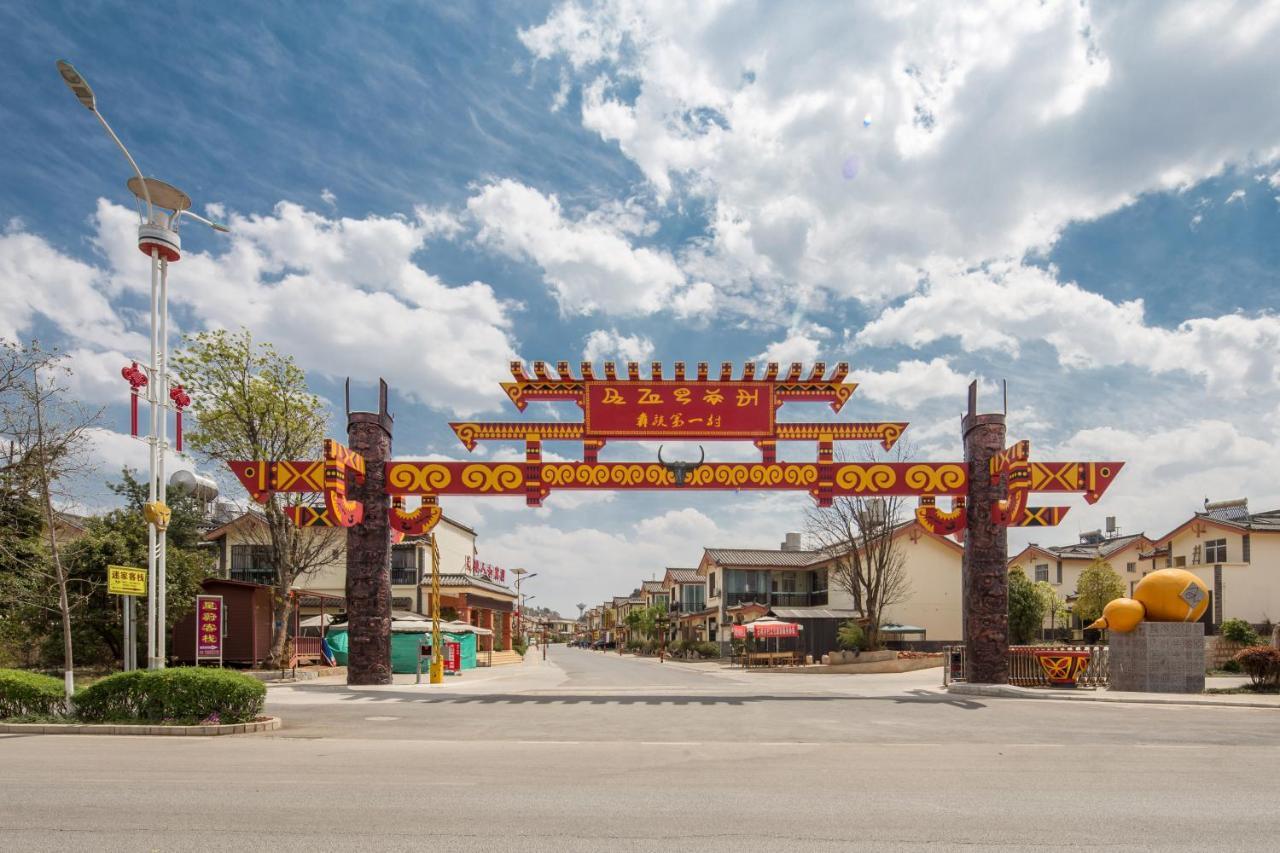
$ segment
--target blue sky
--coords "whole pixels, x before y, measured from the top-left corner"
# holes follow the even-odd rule
[[[1209,498],[1247,497],[1260,510],[1280,504],[1280,317],[1280,103],[1276,5],[1124,4],[859,4],[658,3],[190,4],[139,22],[123,4],[7,3],[0,14],[0,335],[54,341],[71,352],[77,394],[108,407],[97,445],[104,475],[145,455],[128,437],[121,362],[145,346],[146,259],[135,250],[125,161],[62,85],[52,62],[67,57],[91,80],[105,114],[148,173],[177,184],[235,229],[231,238],[188,227],[185,258],[172,273],[174,320],[182,331],[243,324],[297,357],[317,392],[336,402],[347,374],[369,395],[380,373],[393,385],[398,454],[464,456],[445,423],[459,416],[514,417],[497,388],[509,359],[848,360],[862,386],[840,418],[905,420],[918,458],[955,459],[965,384],[977,377],[993,406],[998,380],[1009,379],[1011,438],[1030,437],[1035,458],[1124,458],[1130,465],[1098,507],[1075,506],[1063,527],[1038,539],[1067,542],[1113,513],[1125,529],[1160,535]],[[694,565],[704,545],[773,545],[803,522],[803,496],[558,495],[536,512],[517,502],[451,501],[445,511],[478,527],[482,559],[540,571],[540,602],[564,609],[626,591],[667,565]],[[614,445],[608,458],[652,458],[653,447]],[[88,487],[86,505],[107,501],[105,489]],[[796,406],[795,418],[823,417],[819,408]]]

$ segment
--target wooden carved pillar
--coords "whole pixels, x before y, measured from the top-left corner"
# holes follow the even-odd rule
[[[349,624],[348,684],[359,685],[392,683],[391,652],[391,615],[389,498],[385,489],[384,463],[391,459],[392,419],[387,410],[387,385],[380,379],[379,412],[350,412],[348,391],[348,442],[350,449],[362,455],[367,463],[364,484],[355,484],[350,489],[349,496],[364,503],[364,521],[347,531],[346,595]]]
[[[988,464],[992,456],[1004,449],[1006,432],[1004,414],[976,414],[976,383],[969,388],[969,413],[961,420],[968,479],[967,522],[962,569],[963,631],[967,654],[967,679],[973,683],[1007,683],[1009,637],[1007,603],[1007,527],[995,523],[992,510],[995,502],[1003,498],[1003,483],[992,486]]]

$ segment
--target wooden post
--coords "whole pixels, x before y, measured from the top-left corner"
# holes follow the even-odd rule
[[[379,412],[350,412],[348,380],[348,447],[365,459],[366,473],[364,484],[351,483],[347,494],[363,503],[365,520],[347,531],[346,587],[349,634],[348,684],[359,685],[392,683],[391,652],[391,615],[389,498],[385,489],[384,465],[391,457],[393,420],[387,410],[387,384],[379,380]]]
[[[990,485],[989,459],[1005,447],[1006,426],[1004,414],[977,414],[976,382],[969,387],[969,413],[961,420],[969,487],[962,573],[963,635],[967,650],[967,678],[972,683],[1007,683],[1009,672],[1008,656],[1007,567],[1007,527],[993,523],[992,503],[1003,498],[1004,484]]]

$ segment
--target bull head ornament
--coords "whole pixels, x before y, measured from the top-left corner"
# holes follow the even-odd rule
[[[662,446],[659,447],[658,456],[659,463],[673,474],[675,486],[683,486],[686,482],[686,477],[703,464],[705,460],[705,452],[700,444],[700,459],[696,462],[684,462],[680,461],[666,462],[662,457]]]

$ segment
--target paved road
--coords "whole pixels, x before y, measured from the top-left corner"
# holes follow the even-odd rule
[[[0,849],[261,850],[734,850],[753,848],[792,850],[1109,849],[1275,849],[1280,827],[1274,792],[1280,779],[1280,716],[1276,711],[958,698],[937,692],[937,670],[894,676],[820,676],[739,672],[552,647],[548,661],[466,675],[442,688],[408,685],[356,690],[324,683],[271,689],[270,710],[286,718],[286,728],[273,736],[183,740],[89,737],[0,737]]]

